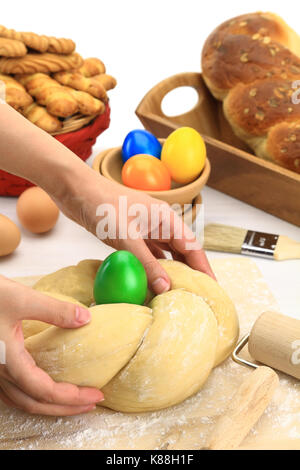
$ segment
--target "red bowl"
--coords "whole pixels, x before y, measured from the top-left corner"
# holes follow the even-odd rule
[[[96,141],[97,137],[109,127],[110,121],[110,107],[107,105],[104,113],[95,119],[91,124],[76,131],[69,133],[57,135],[54,137],[77,155],[84,161],[88,159],[92,152],[92,148]],[[0,171],[0,196],[18,196],[28,188],[34,185],[32,183],[24,179],[1,170]]]

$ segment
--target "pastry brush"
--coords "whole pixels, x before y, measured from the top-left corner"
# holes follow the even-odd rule
[[[217,224],[209,224],[205,227],[204,234],[204,248],[207,250],[218,251],[241,254],[277,260],[278,261],[292,259],[300,259],[300,242],[297,242],[285,236],[266,233],[235,227]]]

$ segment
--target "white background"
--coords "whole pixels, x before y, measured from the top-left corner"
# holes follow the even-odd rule
[[[141,0],[77,1],[56,0],[48,1],[12,1],[3,3],[1,10],[1,23],[7,27],[72,38],[77,42],[77,50],[85,57],[98,56],[106,63],[108,71],[118,79],[118,87],[111,93],[112,121],[110,129],[100,137],[94,149],[93,157],[104,148],[120,145],[127,132],[141,126],[134,113],[139,102],[148,90],[161,80],[176,73],[187,71],[199,71],[201,48],[208,34],[221,22],[233,16],[258,10],[275,12],[280,15],[294,28],[299,30],[297,2],[289,0],[274,1],[229,1],[159,0],[145,1]],[[42,274],[85,258],[102,258],[110,252],[104,245],[82,229],[62,216],[52,233],[39,237],[22,230],[22,243],[15,254],[0,260],[0,273],[9,276],[16,276]],[[288,235],[300,241],[299,229],[209,188],[203,191],[206,220]],[[280,305],[282,312],[300,317],[300,261],[277,262],[257,259],[257,263],[265,276]],[[15,213],[15,199],[0,198],[0,212],[17,221]],[[177,100],[180,112],[185,111],[186,99],[182,98]],[[208,256],[220,256],[215,253]]]

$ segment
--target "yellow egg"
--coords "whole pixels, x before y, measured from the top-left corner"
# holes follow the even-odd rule
[[[206,158],[206,149],[204,141],[200,134],[192,128],[186,127],[182,127],[173,132],[166,140],[163,146],[161,157],[162,162],[166,165],[170,172],[173,180],[178,183],[187,184],[195,180],[200,174],[204,167]]]
[[[0,213],[0,256],[5,256],[11,254],[18,246],[20,242],[21,238],[21,234],[19,229],[14,222],[13,222],[8,218]]]
[[[23,192],[19,198],[17,204],[17,214],[22,225],[25,228],[31,232],[38,234],[47,232],[55,226],[59,216],[59,210],[56,205],[45,191],[38,187],[32,187]]]

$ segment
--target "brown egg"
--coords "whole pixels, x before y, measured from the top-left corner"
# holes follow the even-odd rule
[[[55,226],[59,216],[59,210],[48,194],[45,191],[38,187],[32,187],[23,192],[19,198],[17,204],[17,214],[22,225],[25,228],[31,232],[38,234],[47,232]]]
[[[13,222],[8,218],[0,213],[0,256],[5,256],[11,254],[18,246],[20,242],[21,238],[21,234],[19,229],[14,222]]]

